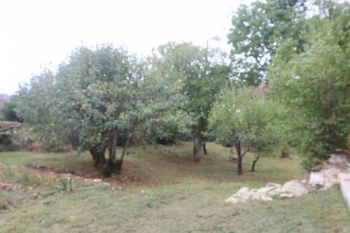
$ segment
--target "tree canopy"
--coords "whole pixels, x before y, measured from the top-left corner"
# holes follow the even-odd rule
[[[215,100],[215,96],[228,81],[229,72],[229,68],[225,63],[221,52],[214,49],[204,48],[187,43],[169,43],[158,47],[158,55],[153,61],[166,75],[168,79],[175,78],[180,91],[185,95],[185,101],[182,108],[191,118],[190,129],[194,143],[193,150],[194,161],[199,161],[198,154],[202,146],[206,154],[205,141],[205,135],[207,132],[208,118],[212,105]]]
[[[114,170],[120,171],[123,158],[130,140],[138,140],[142,138],[151,139],[150,135],[160,134],[159,127],[154,127],[180,118],[182,122],[186,122],[186,116],[178,107],[183,95],[177,91],[173,83],[168,82],[147,69],[147,65],[135,58],[122,48],[115,48],[109,44],[93,50],[85,47],[80,47],[74,51],[67,62],[61,64],[56,75],[46,72],[34,77],[29,85],[23,86],[17,96],[19,105],[17,110],[27,123],[31,124],[44,138],[57,142],[75,141],[79,148],[88,149],[92,155],[96,167],[100,169],[104,175],[109,176]],[[118,138],[123,137],[125,141],[124,149],[119,160],[116,160],[116,146]],[[108,149],[108,160],[105,159],[104,151]]]
[[[277,53],[270,68],[269,75],[269,81],[272,93],[282,100],[290,109],[291,118],[290,122],[293,127],[298,139],[297,144],[302,147],[304,152],[310,155],[314,159],[324,159],[337,148],[345,148],[347,143],[346,138],[350,131],[349,125],[350,89],[350,69],[349,64],[350,60],[350,33],[350,8],[348,3],[335,3],[331,4],[319,4],[320,15],[316,15],[309,20],[309,30],[305,37],[308,45],[304,48],[304,52],[298,53],[290,49],[290,45],[294,42],[288,39]]]
[[[241,4],[232,17],[232,25],[228,37],[229,44],[232,46],[231,52],[231,56],[234,79],[247,85],[251,85],[256,86],[260,84],[262,80],[266,79],[266,72],[271,58],[279,46],[285,39],[292,38],[296,41],[295,49],[300,50],[302,47],[303,41],[301,36],[304,23],[304,14],[306,9],[305,4],[305,0],[290,0],[286,1],[276,0],[269,0],[265,1],[255,0],[249,5]]]
[[[217,137],[218,141],[225,145],[229,144],[236,148],[238,159],[237,163],[238,167],[238,174],[243,174],[242,164],[244,155],[248,152],[254,152],[258,154],[252,168],[253,171],[255,164],[259,158],[259,154],[265,150],[271,145],[275,144],[280,141],[283,128],[281,122],[285,112],[283,106],[266,95],[265,93],[253,88],[245,87],[246,88],[224,89],[215,104],[211,112],[210,119],[210,125]]]

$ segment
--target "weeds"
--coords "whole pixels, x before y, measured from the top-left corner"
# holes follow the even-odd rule
[[[15,173],[11,166],[8,164],[6,164],[5,172],[4,170],[2,173],[2,175],[6,178],[13,178],[15,177]]]
[[[58,178],[58,180],[61,186],[61,191],[67,191],[71,192],[73,191],[72,186],[72,179],[71,177],[67,178],[63,177],[59,177],[61,178]]]

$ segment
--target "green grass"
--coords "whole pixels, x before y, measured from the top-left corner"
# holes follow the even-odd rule
[[[203,156],[201,161],[197,164],[191,161],[191,145],[184,142],[181,146],[165,147],[158,151],[150,148],[151,152],[146,152],[139,148],[133,148],[134,153],[127,157],[122,175],[123,179],[117,178],[104,180],[112,183],[110,187],[82,184],[78,182],[73,182],[73,192],[67,192],[52,185],[47,185],[45,180],[38,182],[23,182],[27,179],[18,179],[22,171],[26,171],[30,180],[33,172],[22,167],[30,162],[47,166],[74,169],[82,173],[97,177],[98,173],[93,170],[90,156],[86,155],[78,157],[71,154],[13,153],[0,154],[1,163],[9,165],[13,176],[5,176],[8,166],[1,166],[0,179],[10,182],[19,182],[24,184],[23,188],[13,191],[0,191],[0,232],[133,232],[279,232],[350,232],[349,212],[338,187],[293,199],[267,202],[252,201],[244,204],[230,205],[223,201],[243,186],[258,187],[270,182],[283,182],[290,179],[302,177],[304,173],[299,164],[299,160],[295,158],[281,160],[273,157],[263,158],[259,161],[255,173],[249,172],[252,158],[249,154],[245,159],[245,175],[237,176],[235,164],[227,161],[228,150],[213,144],[208,145],[209,155]]]

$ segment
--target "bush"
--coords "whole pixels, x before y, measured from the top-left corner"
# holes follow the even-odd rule
[[[29,131],[23,127],[21,123],[15,122],[1,122],[0,120],[0,151],[10,151],[19,150],[22,148],[26,147],[28,143],[30,143],[32,140],[31,136]]]
[[[11,121],[22,122],[22,118],[21,120],[20,117],[18,117],[15,111],[15,106],[16,106],[14,102],[12,101],[6,101],[1,109],[1,114],[3,119],[1,120],[7,121]]]

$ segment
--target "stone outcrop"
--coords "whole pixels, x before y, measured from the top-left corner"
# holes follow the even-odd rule
[[[292,180],[287,182],[283,185],[273,183],[269,183],[265,186],[258,189],[250,189],[246,187],[241,188],[238,192],[227,199],[225,203],[232,203],[234,204],[240,202],[245,202],[249,200],[271,201],[275,199],[281,199],[290,198],[303,195],[308,193],[308,189],[298,180]]]
[[[298,179],[291,180],[283,184],[270,183],[258,189],[251,189],[247,187],[243,187],[230,197],[225,202],[235,204],[241,202],[246,202],[249,200],[271,201],[275,199],[284,199],[297,197],[319,190],[324,190],[328,189],[334,185],[344,181],[339,178],[347,176],[346,182],[350,183],[350,167],[346,157],[342,155],[330,155],[330,158],[327,163],[322,164],[323,169],[317,172],[311,172],[308,179],[296,180]],[[350,208],[350,188],[346,188],[349,190],[349,194],[343,194],[348,203]],[[341,188],[345,190],[346,186],[344,182],[344,188]],[[344,175],[337,176],[342,173]]]

